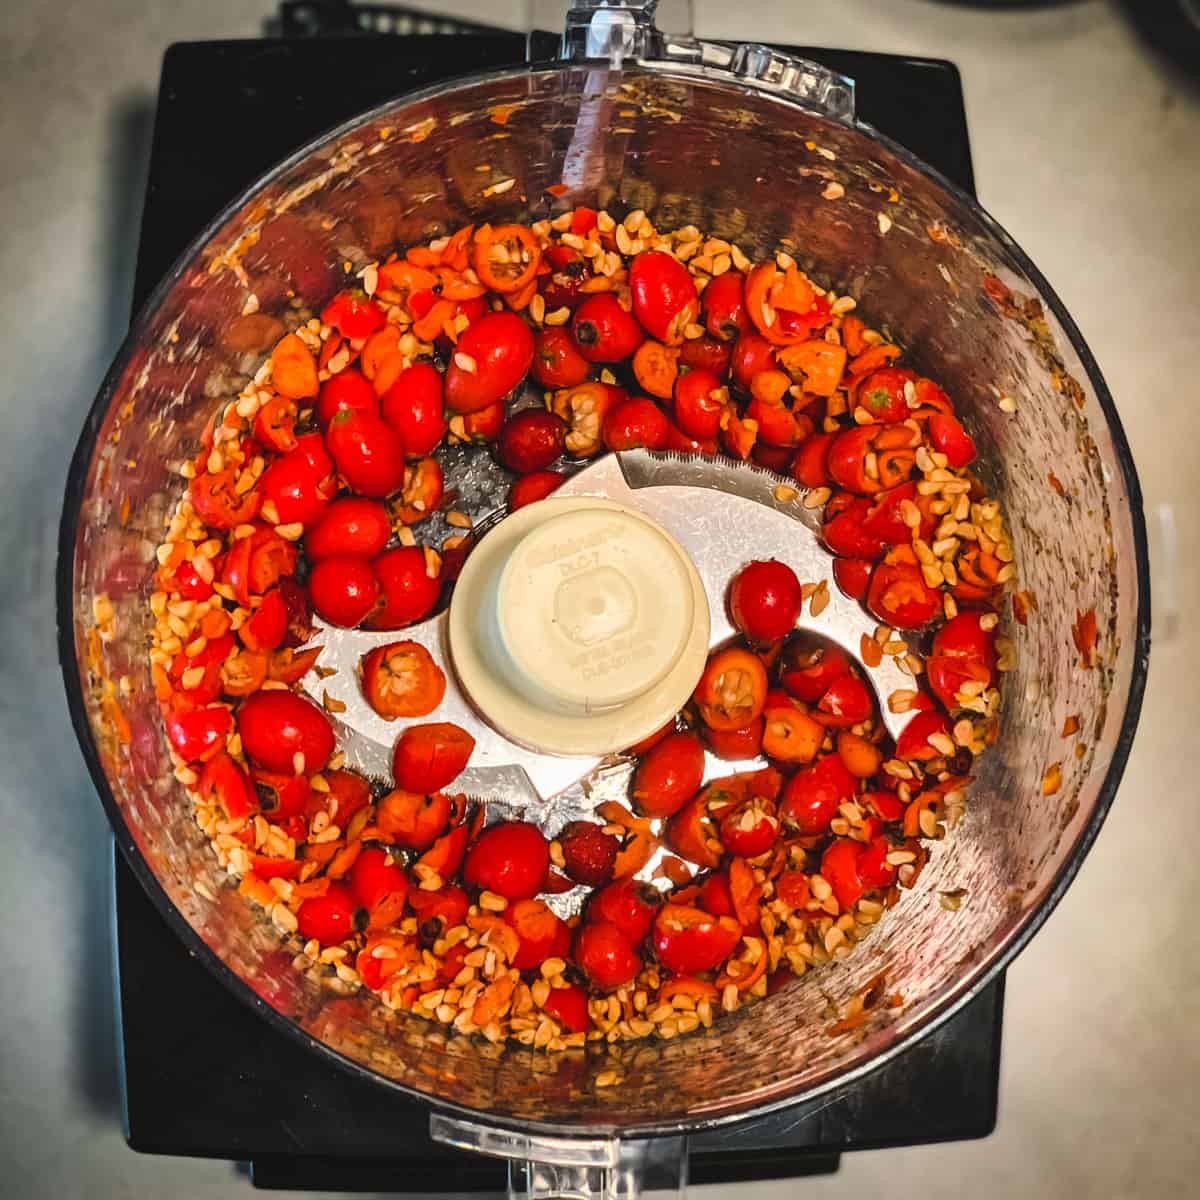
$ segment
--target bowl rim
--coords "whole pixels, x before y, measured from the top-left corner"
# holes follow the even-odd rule
[[[424,1092],[372,1070],[334,1049],[265,1002],[200,936],[169,897],[134,842],[102,765],[88,716],[75,640],[74,554],[84,498],[84,487],[98,434],[120,380],[159,306],[213,235],[249,201],[319,149],[402,106],[414,106],[463,87],[511,81],[581,69],[584,64],[540,62],[463,75],[393,97],[336,124],[311,139],[238,192],[187,244],[141,305],[90,406],[69,465],[58,537],[55,587],[58,653],[72,726],[118,847],[156,909],[189,950],[227,990],[287,1037],[346,1071],[452,1116],[505,1129],[569,1138],[667,1136],[722,1126],[799,1105],[858,1081],[942,1027],[1002,974],[1055,910],[1099,833],[1124,774],[1139,719],[1148,676],[1151,635],[1150,566],[1142,493],[1128,439],[1099,365],[1061,299],[1019,244],[978,200],[899,143],[859,119],[841,124],[873,140],[909,169],[925,177],[971,211],[1021,269],[1055,317],[1089,379],[1108,426],[1128,500],[1138,594],[1134,636],[1124,651],[1134,657],[1119,733],[1093,811],[1052,880],[1042,903],[1024,913],[1005,941],[977,972],[965,974],[925,1015],[886,1046],[846,1069],[829,1071],[806,1088],[759,1102],[753,1096],[716,1113],[623,1125],[585,1125],[528,1119],[468,1107]],[[766,93],[709,71],[640,64],[629,73],[646,72],[665,79],[716,86],[799,109],[826,120],[836,119],[792,98]]]

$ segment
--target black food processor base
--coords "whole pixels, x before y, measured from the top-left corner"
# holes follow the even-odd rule
[[[428,1111],[421,1104],[337,1070],[278,1033],[243,1006],[187,954],[117,854],[115,864],[116,944],[126,1137],[141,1152],[219,1158],[248,1163],[256,1187],[349,1191],[504,1191],[506,1164],[440,1146],[427,1135]],[[526,47],[523,35],[476,31],[396,37],[321,38],[176,44],[164,59],[135,285],[138,305],[184,246],[232,196],[279,159],[328,127],[396,94],[449,77],[522,61]],[[997,1107],[1003,980],[918,1045],[839,1095],[689,1138],[689,1180],[698,1184],[800,1176],[835,1171],[841,1151],[981,1137],[992,1131]],[[856,78],[859,115],[970,191],[973,179],[960,81],[955,67],[942,61],[782,46]],[[534,56],[552,58],[557,38],[534,34]]]

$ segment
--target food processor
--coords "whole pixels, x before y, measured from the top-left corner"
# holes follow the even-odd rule
[[[1012,240],[964,194],[855,118],[851,81],[765,48],[706,45],[654,32],[653,5],[580,5],[569,14],[562,62],[513,69],[429,89],[367,113],[303,149],[236,200],[188,250],[140,314],[87,422],[69,481],[60,582],[67,685],[84,748],[122,848],[198,958],[271,1020],[313,1048],[430,1101],[435,1137],[540,1165],[520,1168],[520,1187],[631,1190],[647,1158],[669,1164],[684,1133],[813,1096],[856,1078],[947,1018],[1011,960],[1061,894],[1102,822],[1126,758],[1145,681],[1149,603],[1140,495],[1124,437],[1096,364],[1058,300]],[[172,469],[190,455],[209,416],[255,366],[221,339],[252,293],[267,312],[291,303],[278,279],[314,302],[335,289],[344,261],[360,266],[393,246],[440,235],[471,219],[537,219],[579,204],[647,212],[659,229],[691,223],[760,256],[784,242],[813,278],[851,296],[953,394],[981,448],[981,479],[1008,512],[1022,590],[1035,598],[1023,624],[1007,615],[1002,632],[1015,646],[999,740],[982,762],[968,813],[858,956],[806,976],[699,1037],[553,1057],[523,1048],[483,1046],[295,973],[278,933],[226,885],[172,772],[145,661],[154,549],[183,482]],[[882,972],[896,1005],[875,1005],[860,1026],[832,1036],[829,1017]],[[1070,630],[1089,611],[1097,618],[1096,660],[1085,667]],[[499,500],[483,486],[464,502],[483,531]],[[94,618],[98,597],[111,602],[115,616],[102,637]],[[1042,780],[1059,762],[1062,788],[1046,796]],[[937,903],[942,890],[964,893],[956,913]],[[1060,737],[1068,715],[1083,724],[1076,740]],[[616,1069],[620,1087],[596,1087],[598,1076]]]

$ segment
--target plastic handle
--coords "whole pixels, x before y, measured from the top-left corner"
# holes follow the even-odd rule
[[[577,0],[568,11],[562,45],[563,58],[574,61],[606,61],[612,70],[620,71],[626,61],[633,60],[644,66],[666,66],[711,76],[723,76],[741,84],[796,99],[840,121],[852,123],[855,115],[855,86],[853,80],[816,63],[755,43],[729,44],[661,33],[654,21],[658,0]]]
[[[637,1200],[646,1189],[682,1198],[686,1195],[686,1137],[631,1139],[609,1138],[557,1138],[511,1131],[434,1113],[430,1118],[430,1136],[443,1144],[509,1160],[509,1200],[549,1200],[560,1197],[576,1200]]]

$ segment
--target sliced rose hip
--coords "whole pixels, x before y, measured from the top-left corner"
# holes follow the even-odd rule
[[[664,832],[666,842],[673,851],[686,861],[701,867],[712,868],[719,864],[721,856],[721,847],[716,835],[716,828],[708,812],[708,804],[720,784],[711,784],[686,804],[670,819]]]
[[[226,752],[220,751],[205,764],[196,789],[197,795],[206,802],[220,804],[228,820],[239,820],[257,811],[259,807],[258,796],[245,770]]]
[[[780,683],[791,695],[807,703],[816,704],[836,679],[848,673],[851,669],[849,660],[840,647],[804,631],[791,636],[785,644],[778,662]]]
[[[426,716],[440,704],[446,689],[445,675],[424,646],[411,641],[401,641],[377,647],[364,656],[361,665],[361,679],[363,690],[373,709],[387,720]]]
[[[259,411],[254,422],[254,436],[265,448],[279,454],[289,452],[296,447],[295,425],[298,412],[297,402],[284,397],[273,397]]]
[[[427,850],[446,830],[452,815],[452,803],[450,797],[440,792],[429,794],[404,791],[398,788],[387,794],[379,803],[375,824],[383,836],[396,844],[415,850]]]
[[[867,606],[870,612],[881,621],[897,629],[914,630],[924,628],[942,612],[941,592],[925,581],[921,568],[913,563],[884,561],[875,568],[868,591]]]
[[[467,917],[470,902],[465,892],[457,886],[449,885],[433,891],[411,890],[409,896],[409,902],[419,921],[418,932],[423,945],[432,946],[445,931],[463,924]]]
[[[504,919],[516,932],[520,941],[518,952],[510,961],[510,965],[521,971],[536,969],[550,957],[565,958],[570,951],[571,929],[543,901],[535,899],[520,899],[509,905],[504,914]]]
[[[939,735],[950,740],[951,730],[950,722],[944,714],[935,710],[916,713],[902,731],[896,743],[896,756],[907,761],[926,761],[945,755],[945,750],[930,743],[930,737]]]
[[[878,559],[886,550],[887,544],[884,540],[867,532],[865,525],[871,511],[870,501],[864,497],[853,497],[846,493],[840,493],[827,503],[825,510],[822,537],[829,549],[839,556],[872,560]]]
[[[633,359],[634,376],[639,387],[648,394],[662,400],[671,400],[679,377],[680,350],[675,347],[668,347],[652,339],[647,339],[638,347]]]
[[[399,737],[393,753],[393,772],[397,786],[410,792],[430,793],[440,791],[451,783],[467,765],[475,745],[474,736],[453,723],[438,722],[408,727]]]
[[[985,630],[981,622],[984,615],[974,611],[959,614],[940,628],[934,636],[930,654],[926,660],[926,673],[930,690],[950,711],[960,707],[959,696],[965,683],[990,685],[995,671],[995,629]]]
[[[769,850],[776,840],[779,824],[773,803],[760,797],[753,797],[743,803],[734,807],[722,818],[719,828],[720,839],[727,852],[747,858],[755,858]]]
[[[875,707],[870,690],[861,678],[853,672],[848,672],[833,681],[818,703],[817,719],[827,726],[833,728],[847,728],[861,723],[870,717]]]
[[[766,755],[782,763],[807,763],[812,761],[820,749],[825,736],[825,728],[821,723],[791,703],[773,703],[769,697],[764,713],[765,724],[761,748]]]
[[[775,881],[775,889],[776,897],[793,910],[804,909],[810,897],[809,877],[799,870],[790,870],[782,873]]]
[[[603,444],[602,433],[604,417],[615,402],[611,389],[602,383],[583,383],[557,391],[552,398],[552,409],[555,415],[563,421],[566,427],[564,446],[567,453],[576,458],[586,458],[598,453]]]
[[[714,654],[709,660],[694,693],[703,720],[713,729],[740,729],[762,714],[768,687],[766,670],[760,658],[749,651],[734,647]]]
[[[434,457],[424,457],[406,467],[401,494],[390,503],[395,520],[407,525],[413,525],[431,516],[440,509],[444,496],[444,474],[440,463]]]
[[[586,821],[576,821],[567,825],[558,836],[563,855],[563,870],[574,882],[593,887],[603,886],[611,880],[621,841],[617,836],[605,832],[601,825]]]

